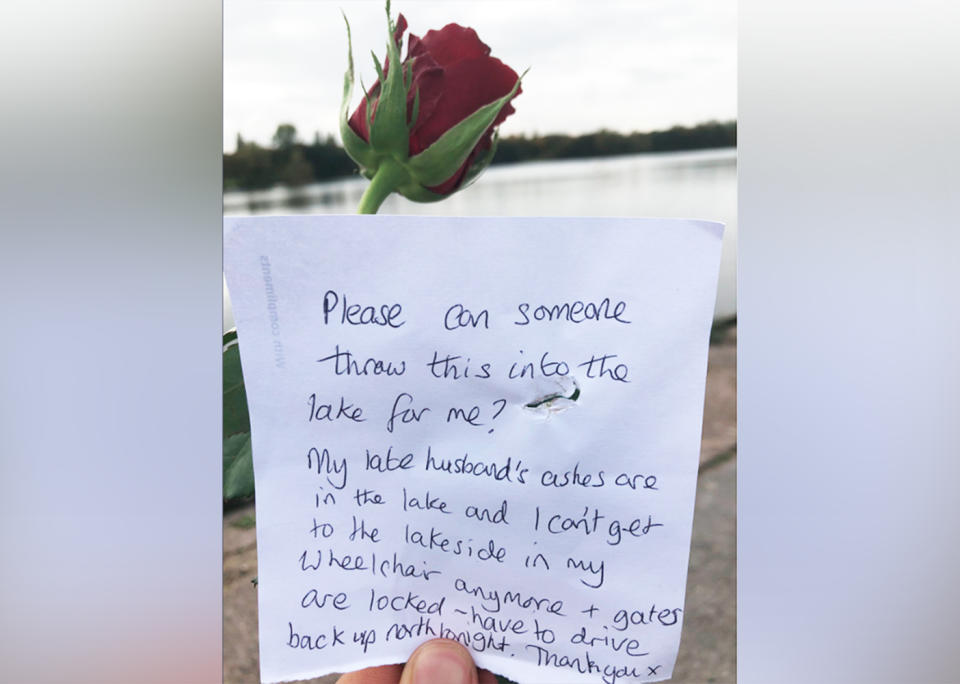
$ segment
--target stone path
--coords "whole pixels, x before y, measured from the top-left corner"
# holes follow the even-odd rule
[[[736,323],[715,328],[710,350],[700,468],[681,644],[672,682],[678,684],[733,683],[736,675]],[[256,589],[250,581],[257,575],[255,529],[242,526],[253,519],[253,505],[225,513],[223,533],[223,680],[225,684],[259,684]],[[318,679],[305,680],[304,684],[335,684],[338,675],[329,675]]]

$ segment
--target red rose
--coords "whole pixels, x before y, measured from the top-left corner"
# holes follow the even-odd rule
[[[438,31],[430,30],[421,38],[413,34],[409,36],[407,56],[397,73],[393,73],[391,60],[399,61],[400,47],[407,22],[401,13],[396,26],[392,26],[387,58],[382,67],[377,63],[378,78],[349,119],[342,115],[341,131],[346,149],[368,177],[375,178],[383,161],[389,161],[394,190],[416,201],[439,200],[463,187],[488,165],[495,147],[492,138],[495,128],[515,110],[509,102],[521,92],[517,72],[490,55],[491,49],[481,41],[474,30],[452,23]],[[347,105],[353,79],[352,58],[345,82],[344,109]],[[408,174],[404,178],[397,165]],[[372,112],[366,111],[369,100]]]

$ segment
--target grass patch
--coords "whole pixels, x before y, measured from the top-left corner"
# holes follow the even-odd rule
[[[232,527],[243,529],[252,529],[255,525],[255,517],[251,515],[247,514],[230,523]]]

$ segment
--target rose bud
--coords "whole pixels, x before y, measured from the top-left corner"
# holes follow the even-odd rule
[[[520,79],[515,71],[494,57],[473,29],[450,23],[439,31],[429,30],[422,38],[410,34],[406,60],[400,61],[400,47],[407,22],[401,13],[396,24],[390,19],[390,1],[386,1],[389,34],[387,56],[382,66],[373,54],[378,78],[354,113],[347,119],[354,78],[348,23],[348,62],[340,115],[340,130],[345,150],[371,182],[361,201],[358,213],[375,213],[386,196],[395,191],[412,200],[424,202],[439,200],[471,184],[490,163],[496,148],[495,128],[514,111],[510,101],[520,93]]]

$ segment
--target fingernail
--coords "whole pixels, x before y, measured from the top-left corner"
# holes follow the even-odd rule
[[[423,647],[413,663],[413,684],[471,684],[473,663],[467,663],[459,651],[454,646],[442,644],[429,644]]]

